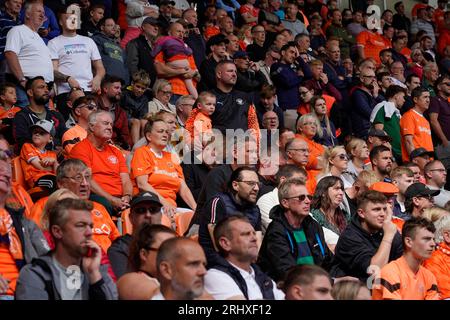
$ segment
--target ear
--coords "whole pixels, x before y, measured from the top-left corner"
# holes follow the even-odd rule
[[[81,112],[81,109],[80,111],[81,108],[76,108],[75,107],[74,112],[77,116],[80,116]]]
[[[171,280],[173,276],[173,271],[171,266],[169,262],[167,261],[162,261],[159,266],[159,272],[164,279]]]
[[[56,225],[53,225],[51,228],[51,232],[52,236],[56,239],[62,239],[63,235],[63,232],[60,226]]]
[[[31,88],[26,91],[28,96],[33,97],[33,91]]]
[[[231,251],[231,244],[230,240],[224,237],[221,237],[219,240],[219,247],[221,247],[224,251],[228,252]]]
[[[419,201],[417,197],[413,197],[412,200],[414,205],[417,206],[419,205]]]
[[[285,209],[289,209],[288,199],[283,199],[280,201],[280,205]]]
[[[404,243],[407,248],[410,249],[412,246],[413,239],[409,237],[405,237],[404,239]]]
[[[364,211],[362,208],[358,208],[360,209],[357,209],[357,214],[360,218],[364,219],[365,218]]]
[[[238,183],[235,181],[233,181],[232,183],[232,187],[235,191],[239,191],[237,190],[238,186]]]
[[[146,140],[150,142],[151,140],[150,135],[151,137],[151,132],[146,132],[145,134],[145,138],[148,139]]]
[[[449,243],[450,243],[450,232],[449,230],[445,230],[443,233],[443,238],[444,242]]]
[[[145,249],[141,249],[139,252],[139,254],[141,261],[144,261],[144,263],[147,259],[148,253]]]

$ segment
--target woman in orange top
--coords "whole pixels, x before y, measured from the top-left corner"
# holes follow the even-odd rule
[[[450,299],[450,215],[447,214],[435,222],[436,229],[435,236],[435,240],[437,244],[436,249],[428,260],[425,260],[424,267],[431,271],[436,277],[441,299]]]
[[[136,150],[131,161],[131,171],[133,183],[141,191],[150,191],[157,194],[163,206],[165,212],[172,216],[177,206],[176,199],[178,193],[189,207],[195,211],[196,207],[196,203],[191,192],[186,184],[180,162],[176,154],[164,151],[164,149],[169,141],[169,129],[167,124],[161,120],[150,121],[146,125],[144,132],[145,137],[147,141],[147,145],[141,147]]]
[[[308,162],[306,166],[306,170],[320,170],[319,161],[322,157],[325,151],[325,147],[320,144],[315,142],[313,139],[317,132],[319,125],[320,125],[318,119],[314,115],[310,114],[305,114],[299,118],[297,125],[297,131],[296,138],[302,139],[308,144],[309,152],[309,158]]]

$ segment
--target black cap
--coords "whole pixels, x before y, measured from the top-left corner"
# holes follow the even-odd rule
[[[427,155],[431,157],[434,157],[434,152],[426,150],[425,148],[421,147],[420,147],[413,150],[410,155],[410,160],[411,160],[417,157]]]
[[[142,192],[133,197],[130,203],[130,207],[132,208],[138,204],[144,202],[153,202],[158,204],[162,206],[162,205],[158,197],[155,193],[148,191],[144,191],[146,192]]]
[[[428,187],[421,183],[413,183],[406,189],[405,193],[405,197],[406,199],[410,199],[414,197],[425,196],[437,196],[440,192],[440,190],[432,190],[428,188]]]
[[[147,17],[143,20],[142,25],[144,24],[148,24],[160,26],[161,24],[159,20],[155,18],[151,17]]]
[[[376,128],[371,128],[368,133],[368,136],[371,136],[378,137],[385,140],[390,141],[392,141],[392,139],[384,130],[374,129]]]
[[[244,57],[248,57],[248,53],[244,51],[238,51],[233,55],[233,59],[244,58]]]
[[[170,5],[175,6],[175,2],[174,1],[166,0],[161,0],[159,4],[160,6],[165,5]]]
[[[217,45],[223,43],[228,44],[229,42],[229,40],[225,37],[226,36],[222,34],[219,34],[212,36],[207,42],[206,46],[209,48],[213,45]]]

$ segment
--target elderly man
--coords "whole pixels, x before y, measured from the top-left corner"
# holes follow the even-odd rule
[[[432,190],[440,190],[440,193],[434,197],[434,202],[437,206],[441,207],[445,207],[450,200],[450,191],[444,189],[447,179],[447,171],[442,162],[438,160],[433,160],[426,164],[424,168],[424,171],[426,182],[427,187]]]
[[[195,241],[185,238],[172,238],[163,242],[158,251],[156,259],[157,277],[160,284],[160,293],[153,297],[152,300],[191,300],[198,298],[204,294],[204,277],[206,273],[206,260],[205,255],[200,245]]]
[[[24,10],[24,24],[14,27],[8,32],[5,50],[5,56],[7,63],[6,80],[17,84],[16,88],[17,92],[17,106],[25,107],[28,103],[25,87],[27,79],[42,75],[46,83],[54,81],[53,68],[50,51],[43,40],[38,33],[39,28],[43,25],[45,17],[44,7],[41,1],[30,1],[25,3]]]
[[[81,160],[75,159],[69,159],[62,162],[58,167],[56,175],[57,184],[59,189],[64,188],[69,190],[83,200],[88,200],[91,193],[91,180],[92,176],[91,171]],[[93,233],[92,238],[101,248],[105,254],[113,241],[121,235],[104,206],[97,202],[93,201],[92,217],[93,225]],[[43,210],[48,200],[48,196],[38,200],[34,205],[31,211],[30,219],[32,219],[40,226],[45,228],[42,221]]]
[[[92,239],[92,216],[91,211],[93,207],[90,201],[68,198],[59,201],[49,214],[49,229],[55,242],[55,249],[50,253],[40,258],[36,259],[21,270],[17,284],[16,296],[17,300],[117,300],[117,289],[112,279],[107,273],[107,267],[101,264],[101,249]]]
[[[262,299],[271,300],[284,300],[284,293],[277,288],[275,282],[266,275],[254,262],[257,258],[258,254],[258,248],[256,232],[246,216],[237,215],[226,218],[219,223],[214,230],[214,240],[219,251],[220,257],[217,263],[212,266],[208,271],[205,277],[205,290],[217,300],[258,300]]]
[[[286,143],[285,150],[288,164],[293,164],[303,169],[307,172],[306,186],[309,193],[312,194],[314,193],[317,181],[316,180],[317,170],[306,170],[306,165],[308,164],[310,153],[309,148],[307,143],[302,139],[294,138],[296,139],[291,140]]]
[[[326,245],[322,228],[309,214],[312,196],[309,194],[303,181],[296,179],[290,179],[281,184],[279,188],[278,193],[280,204],[272,209],[270,216],[272,220],[267,229],[260,249],[258,263],[263,270],[269,274],[274,280],[279,281],[291,267],[301,264],[315,264],[324,267],[325,269],[329,268],[333,255]]]
[[[89,125],[87,138],[77,144],[71,151],[69,157],[82,160],[91,170],[92,174],[91,188],[94,194],[91,195],[91,200],[97,201],[104,205],[111,215],[128,207],[131,199],[132,191],[132,184],[124,156],[120,150],[109,143],[112,137],[113,127],[113,120],[111,114],[106,111],[96,111],[91,114],[88,119]]]
[[[129,249],[133,238],[132,235],[133,230],[136,230],[145,223],[152,224],[161,224],[162,213],[161,209],[162,205],[157,195],[151,192],[145,191],[135,195],[130,203],[130,211],[129,218],[132,226],[132,230],[128,230],[128,233],[114,240],[114,241],[108,250],[108,256],[115,275],[118,279],[128,271]]]

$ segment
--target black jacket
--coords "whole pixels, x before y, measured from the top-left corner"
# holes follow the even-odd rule
[[[332,265],[331,275],[335,277],[345,276],[344,275],[356,277],[363,281],[368,278],[367,269],[373,256],[375,255],[381,243],[383,236],[383,230],[374,234],[370,234],[362,228],[358,217],[354,215],[350,223],[340,236],[337,244],[335,248],[335,254]],[[397,232],[393,240],[389,260],[390,261],[397,259],[403,254],[403,251],[401,235]]]
[[[110,263],[114,273],[118,279],[126,273],[130,271],[128,262],[129,256],[129,251],[130,245],[132,241],[132,237],[130,234],[126,234],[114,240],[107,252]]]
[[[126,48],[126,62],[130,75],[132,75],[137,71],[141,69],[149,73],[151,82],[150,87],[155,83],[157,74],[154,65],[154,60],[151,54],[152,49],[149,44],[144,35],[140,35],[140,36],[128,42]]]
[[[298,250],[293,232],[294,230],[288,222],[284,214],[283,208],[278,204],[270,211],[270,217],[272,220],[267,229],[259,252],[258,264],[262,269],[268,273],[270,277],[276,281],[282,280],[287,271],[292,267],[296,265],[296,261],[298,254]],[[333,255],[326,245],[322,228],[309,214],[302,222],[302,226],[315,264],[327,270],[331,267],[331,263]]]
[[[226,273],[233,279],[240,289],[247,300],[248,300],[248,290],[245,279],[241,275],[240,271],[233,266],[225,259],[221,257],[217,261],[213,268],[222,271]],[[255,280],[259,287],[262,293],[263,299],[268,300],[273,300],[275,299],[273,291],[273,284],[272,280],[266,273],[262,272],[258,265],[252,264],[251,266],[255,273]]]
[[[25,107],[19,112],[15,115],[13,122],[13,131],[17,143],[19,153],[24,143],[30,142],[32,141],[31,132],[29,128],[34,124],[40,120],[36,114],[28,107]],[[53,138],[53,142],[47,145],[47,149],[54,149],[54,146],[62,146],[62,137],[66,130],[65,122],[63,116],[59,112],[48,109],[46,109],[46,117],[45,119],[52,122],[54,126],[56,134]]]

